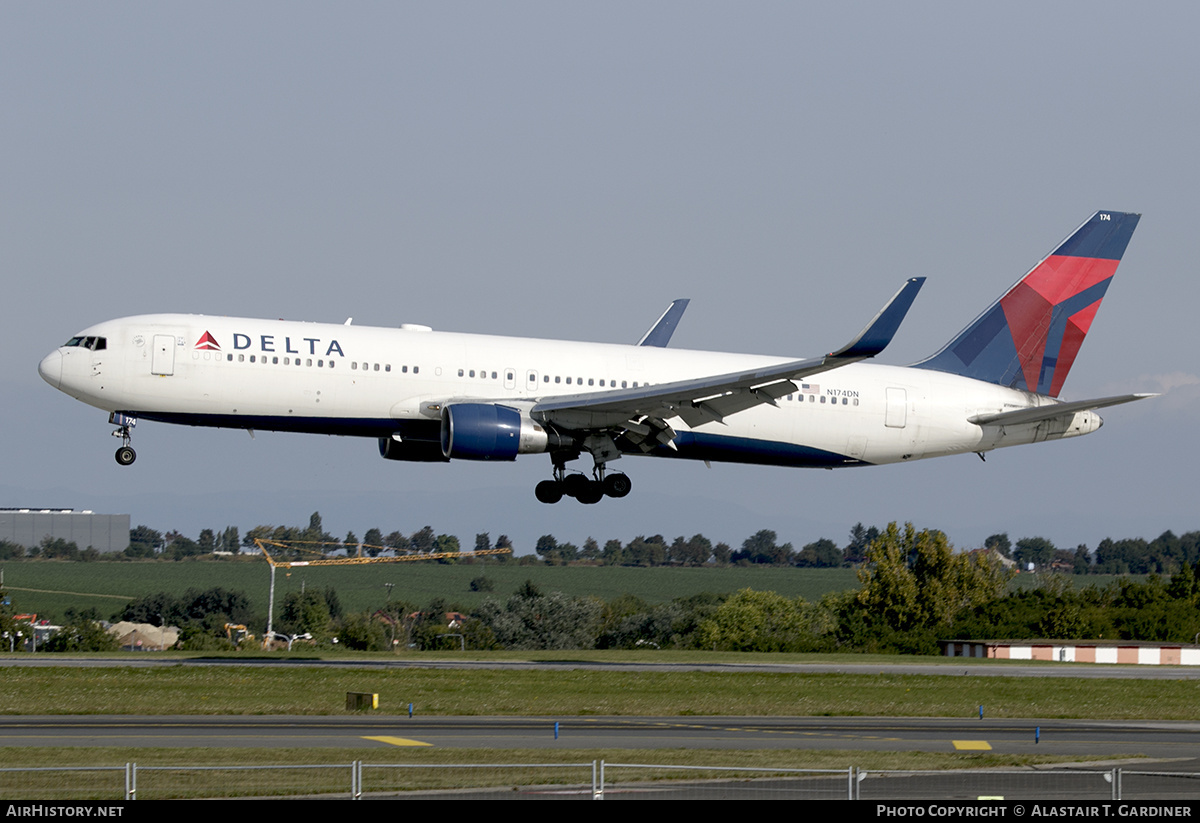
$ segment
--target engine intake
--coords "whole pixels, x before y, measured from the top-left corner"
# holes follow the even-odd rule
[[[515,408],[492,404],[461,403],[448,405],[442,409],[441,446],[442,454],[449,459],[513,461],[518,454],[546,452],[552,445],[557,447],[561,439]]]

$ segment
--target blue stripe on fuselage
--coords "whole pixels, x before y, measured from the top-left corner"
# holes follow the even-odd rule
[[[398,434],[407,439],[436,442],[440,439],[440,421],[422,421],[379,419],[221,415],[163,412],[144,412],[125,410],[126,414],[145,420],[184,425],[379,438]],[[650,452],[650,456],[803,468],[831,468],[871,464],[844,455],[803,445],[701,432],[679,432],[675,441],[678,451],[662,446]],[[626,454],[641,455],[640,449],[624,448]]]

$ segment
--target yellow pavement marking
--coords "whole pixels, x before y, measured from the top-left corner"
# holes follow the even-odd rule
[[[952,743],[955,750],[962,751],[966,750],[985,751],[989,751],[993,748],[985,741],[953,740]]]
[[[386,736],[376,736],[372,737],[364,737],[364,739],[376,741],[396,746],[432,746],[432,744],[420,741],[398,737]]]

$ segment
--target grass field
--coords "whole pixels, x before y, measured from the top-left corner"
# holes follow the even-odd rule
[[[487,597],[505,598],[529,579],[546,591],[558,591],[577,596],[591,595],[607,600],[629,593],[654,604],[703,592],[726,593],[749,587],[813,601],[828,593],[858,587],[856,572],[851,569],[803,569],[791,567],[737,567],[715,568],[548,566],[490,562],[450,565],[418,562],[359,566],[313,567],[277,572],[277,606],[287,592],[305,587],[334,587],[346,612],[379,608],[388,601],[387,583],[395,584],[391,597],[423,607],[436,597],[468,610]],[[160,591],[178,595],[190,588],[202,590],[217,587],[245,592],[255,608],[265,615],[270,572],[265,562],[242,558],[232,561],[148,562],[103,562],[23,561],[4,564],[4,580],[16,609],[60,620],[67,608],[96,607],[105,619],[134,598]],[[1117,578],[1109,576],[1067,576],[1074,585],[1103,585]],[[491,593],[471,592],[470,582],[481,575],[490,579],[495,587]],[[1015,578],[1014,587],[1036,586],[1038,576],[1026,574]]]
[[[854,570],[751,567],[708,568],[558,567],[489,563],[446,565],[418,562],[359,566],[313,567],[276,572],[276,606],[288,591],[334,586],[344,609],[351,612],[379,608],[387,602],[385,583],[395,583],[391,598],[423,606],[437,596],[469,609],[487,597],[505,598],[529,579],[545,591],[561,591],[575,596],[592,595],[606,600],[628,593],[654,603],[703,592],[725,593],[748,587],[816,601],[827,593],[858,586]],[[190,588],[205,589],[216,587],[244,591],[256,608],[265,615],[270,571],[265,561],[240,561],[93,563],[41,561],[4,564],[4,581],[18,610],[60,619],[67,607],[96,607],[104,618],[122,609],[131,598],[162,591],[178,595]],[[470,582],[483,574],[495,584],[493,593],[470,592]]]
[[[982,704],[990,718],[1014,717],[1196,720],[1200,683],[1193,680],[1077,680],[1065,678],[964,677],[949,666],[932,666],[930,675],[662,671],[528,670],[355,669],[308,666],[254,668],[216,665],[133,668],[116,665],[102,668],[5,668],[0,697],[0,714],[206,714],[345,715],[344,696],[349,690],[379,693],[382,714],[403,714],[410,702],[425,715],[604,716],[686,716],[691,715],[972,717]],[[610,660],[664,660],[661,656],[630,657],[628,653]]]

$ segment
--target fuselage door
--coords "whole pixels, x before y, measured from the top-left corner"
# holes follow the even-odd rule
[[[893,428],[904,428],[906,424],[906,413],[907,407],[906,390],[902,388],[892,388],[888,387],[886,393],[885,426]]]
[[[152,349],[151,374],[164,376],[173,375],[176,344],[175,335],[154,335]]]

